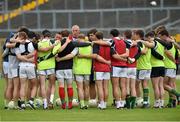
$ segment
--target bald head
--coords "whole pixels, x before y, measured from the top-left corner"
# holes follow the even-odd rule
[[[73,25],[72,28],[72,34],[74,38],[77,38],[80,33],[80,29],[78,25]]]

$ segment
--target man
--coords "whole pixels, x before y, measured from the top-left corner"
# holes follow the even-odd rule
[[[137,45],[133,45],[133,43],[131,39],[132,37],[132,31],[128,30],[127,29],[124,33],[124,37],[125,41],[131,45],[130,49],[129,50],[129,55],[128,59],[129,59],[127,63],[127,93],[126,102],[126,106],[128,109],[132,108],[132,110],[135,106],[136,100],[136,91],[135,87],[136,81],[136,60],[138,59],[134,59],[136,57],[139,51],[139,47],[138,49]],[[132,62],[129,60],[131,59],[133,59],[135,60]]]
[[[90,92],[90,100],[96,99],[96,88],[95,84],[94,75],[93,66],[91,70],[90,80],[90,84],[89,88]],[[90,42],[91,42],[95,41],[96,37],[95,38],[95,33],[98,31],[96,29],[92,29],[88,31],[87,35]]]
[[[69,43],[63,51],[59,53],[58,54],[56,58],[56,76],[58,80],[59,84],[59,97],[61,98],[61,102],[62,104],[61,108],[64,109],[66,108],[65,93],[64,88],[65,90],[65,82],[67,86],[68,100],[68,109],[72,109],[73,89],[72,83],[73,81],[73,70],[72,72],[73,64],[73,60],[72,58],[77,54],[78,50],[79,49],[74,47],[83,46],[88,46],[91,44],[89,43],[82,43],[75,41],[77,40],[72,41],[74,40],[71,41],[72,38],[71,37],[67,37],[69,36],[69,32],[67,30],[63,30],[65,31],[62,31],[62,35],[63,39],[61,40],[61,44],[64,44],[67,40]]]
[[[151,65],[150,61],[151,57],[151,49],[147,47],[145,47],[145,45],[139,42],[139,43],[141,50],[141,55],[137,61],[137,75],[136,90],[138,90],[139,93],[140,91],[140,86],[139,86],[141,82],[143,89],[143,104],[142,108],[148,108],[149,106],[149,93],[148,82],[150,78],[151,70]],[[135,41],[142,40],[144,39],[144,34],[143,30],[136,30],[138,31],[134,31],[134,37]],[[149,38],[149,35],[145,35],[148,36],[145,38]]]
[[[73,41],[77,41],[77,39],[80,33],[80,27],[77,25],[73,25],[72,28],[72,37],[69,38],[71,39],[72,38]]]
[[[7,38],[3,46],[3,49],[4,51],[2,55],[3,61],[3,75],[5,79],[6,83],[5,85],[4,98],[4,105],[5,107],[3,108],[7,109],[8,108],[7,105],[7,100],[9,96],[7,96],[7,92],[8,82],[8,72],[9,66],[8,55],[9,49],[6,49],[6,43],[10,41],[10,37],[11,39],[14,35],[15,34],[11,32]],[[13,91],[9,92],[12,93],[12,92]],[[11,97],[10,99],[12,99]]]
[[[18,35],[17,40],[21,40],[21,44],[15,49],[15,52],[17,57],[20,61],[19,65],[19,69],[20,85],[20,93],[21,105],[21,109],[25,109],[25,105],[26,89],[26,82],[28,79],[31,85],[30,96],[30,98],[28,104],[32,109],[35,109],[34,104],[34,96],[35,98],[37,88],[36,87],[36,71],[34,61],[34,57],[35,49],[32,42],[29,41],[28,38],[27,34],[24,32],[20,32]]]
[[[48,30],[44,30],[42,33],[44,37],[38,44],[38,57],[39,61],[37,66],[38,70],[38,72],[40,83],[41,92],[43,99],[43,108],[46,109],[47,109],[49,102],[49,108],[53,108],[53,103],[55,88],[55,57],[53,57],[53,56],[47,59],[45,58],[46,56],[51,54],[53,50],[54,47],[60,44],[60,41],[54,42],[54,45],[53,43],[50,38],[51,38],[51,34]],[[46,95],[45,85],[46,77],[48,77],[48,84],[47,93]],[[60,47],[61,46],[57,47],[60,48]],[[40,60],[41,59],[43,60]]]
[[[59,32],[55,34],[55,40],[62,40],[62,36],[61,32]]]
[[[78,55],[74,57],[73,64],[73,72],[75,76],[75,80],[77,85],[78,93],[80,104],[80,109],[86,109],[88,108],[89,94],[89,83],[91,71],[92,64],[92,60],[89,58],[84,58],[79,55],[82,55],[80,54],[85,55],[83,54],[88,55],[92,53],[92,47],[90,46],[86,46],[88,47],[79,47],[78,50]],[[83,34],[79,34],[78,39],[79,42],[84,42],[85,40],[85,35]]]
[[[98,94],[99,103],[98,107],[101,109],[106,109],[107,105],[108,95],[109,84],[110,76],[110,64],[106,64],[97,60],[94,60],[94,64],[93,68],[94,66],[95,77]],[[110,47],[108,46],[98,46],[95,53],[102,57],[103,58],[108,61],[109,60],[110,62]],[[101,32],[96,32],[95,35],[97,39],[97,41],[103,41],[103,33]]]
[[[116,102],[116,107],[117,109],[126,107],[125,106],[125,101],[127,92],[126,90],[127,86],[126,88],[127,69],[127,66],[126,59],[122,59],[125,58],[127,58],[129,55],[129,48],[130,46],[125,43],[124,40],[120,39],[119,36],[119,31],[116,29],[112,29],[110,32],[111,36],[113,37],[112,40],[114,41],[114,45],[112,46],[111,47],[111,51],[112,59],[111,57],[112,72],[111,76],[113,91],[113,97],[115,98]],[[120,101],[120,97],[119,88],[121,88],[121,99]]]
[[[172,107],[176,107],[176,97],[178,101],[179,104],[180,100],[180,94],[175,90],[175,86],[174,86],[176,79],[176,59],[175,61],[176,50],[174,45],[171,45],[173,46],[169,49],[166,49],[165,52],[165,59],[167,60],[164,60],[165,70],[164,87],[164,89],[168,91],[169,93],[169,102],[167,106],[167,107],[171,108]],[[160,32],[159,30],[158,36],[161,40],[170,41],[170,43],[172,39],[169,36],[169,34],[167,30],[161,30]]]

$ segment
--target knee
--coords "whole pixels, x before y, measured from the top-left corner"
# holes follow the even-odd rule
[[[84,88],[87,90],[89,90],[89,84],[85,84]]]

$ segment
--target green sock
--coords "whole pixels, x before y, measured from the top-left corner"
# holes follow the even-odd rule
[[[5,108],[7,105],[7,101],[5,99],[4,102]]]
[[[148,102],[149,90],[150,89],[146,88],[144,89],[143,90],[143,98],[144,102]]]
[[[131,108],[133,109],[135,106],[136,101],[136,97],[132,96],[131,97]]]
[[[130,105],[131,99],[130,95],[127,95],[126,98],[126,107],[129,108],[130,108]]]
[[[64,104],[65,103],[65,99],[61,99],[61,103]]]
[[[173,94],[177,97],[179,96],[179,93],[174,89],[170,90],[169,92]]]
[[[173,96],[170,92],[169,94],[169,100],[167,105],[168,107],[172,107],[173,105]]]
[[[85,106],[85,104],[84,100],[80,100],[80,105],[81,107]]]
[[[172,98],[169,98],[168,104],[172,104],[173,100]]]
[[[169,95],[169,99],[168,104],[172,104],[173,100],[173,96],[170,92]]]
[[[84,103],[87,107],[88,103],[88,100],[84,100]]]

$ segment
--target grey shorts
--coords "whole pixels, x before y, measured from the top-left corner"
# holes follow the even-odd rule
[[[94,74],[95,77],[95,80],[110,80],[110,72],[95,72],[95,76]]]
[[[47,76],[50,75],[55,74],[55,69],[48,69],[44,70],[38,70],[38,75],[43,75]]]
[[[113,66],[112,68],[112,72],[111,76],[114,77],[123,77],[127,78],[127,67],[117,67]]]
[[[127,78],[136,79],[136,68],[127,68]]]
[[[168,77],[172,78],[176,78],[176,69],[165,69],[165,76]]]
[[[18,69],[19,71],[18,67],[17,69],[10,68],[9,66],[8,71],[8,78],[12,78],[19,77],[19,72]]]
[[[19,69],[19,77],[22,78],[32,79],[36,78],[36,71],[35,67],[29,66],[20,66]]]
[[[75,75],[75,79],[76,81],[81,83],[84,82],[89,83],[90,79],[90,75]]]
[[[68,83],[72,83],[73,79],[73,73],[72,69],[68,69],[64,70],[56,70],[56,78],[57,78],[59,82],[65,82],[65,79]]]
[[[151,75],[151,70],[137,70],[137,79],[140,80],[149,80]]]

